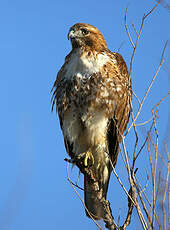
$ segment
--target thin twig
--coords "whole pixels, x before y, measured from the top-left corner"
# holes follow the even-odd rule
[[[128,199],[128,211],[126,219],[124,223],[120,228],[120,230],[125,230],[127,227],[128,226],[130,225],[131,219],[133,208],[134,206],[132,201],[130,200],[132,199]],[[134,197],[135,194],[133,194],[133,190],[131,186],[129,192],[130,197]]]
[[[153,194],[152,192],[153,196],[153,211],[152,209],[153,213],[152,224],[152,228],[154,229],[155,213],[155,207],[156,203],[155,196],[155,189],[156,183],[155,185],[156,178],[157,162],[158,146],[158,137],[159,139],[157,128],[156,126],[155,115],[157,112],[156,110],[155,114],[152,110],[153,118],[154,126],[156,135],[156,139],[155,154],[154,164],[153,179]]]
[[[141,194],[141,192],[136,182],[135,181],[135,186],[137,190],[138,194],[139,197],[143,208],[148,220],[150,225],[151,225],[151,222],[148,211],[145,204]]]
[[[132,22],[132,26],[137,36],[139,36],[139,35],[137,31],[134,24]]]
[[[148,172],[147,175],[147,181],[145,186],[142,190],[142,187],[139,182],[136,176],[135,178],[140,189],[141,189],[140,194],[143,195],[147,202],[150,208],[151,209],[152,209],[152,205],[147,196],[145,192],[144,191],[146,188],[148,183],[149,177]],[[158,225],[159,225],[159,229],[161,229],[161,226],[157,215],[155,214]],[[149,210],[148,213],[149,215]],[[143,208],[144,210],[144,207]]]
[[[168,191],[168,221],[169,225],[168,223],[168,229],[170,229],[170,184],[169,182]]]
[[[135,46],[130,35],[127,24],[127,11],[128,7],[126,7],[125,14],[125,28],[130,41],[130,42],[134,49],[135,49]]]
[[[152,110],[156,110],[154,109],[159,106],[165,99],[167,97],[170,95],[170,92],[169,92],[155,105],[152,109]]]
[[[165,8],[169,10],[170,10],[170,4],[169,4],[165,1],[164,0],[160,0],[160,4]]]
[[[119,54],[121,47],[122,49],[123,44],[124,46],[125,41],[121,42],[121,43],[117,51]]]
[[[138,117],[140,113],[145,100],[154,82],[156,77],[158,74],[163,63],[163,59],[165,51],[165,50],[167,46],[168,40],[165,44],[164,49],[163,47],[163,51],[161,56],[161,60],[159,65],[157,69],[155,75],[154,73],[154,77],[153,77],[151,82],[142,100],[137,113],[134,119],[126,132],[125,136],[128,132],[129,132],[132,127],[134,123]]]
[[[164,159],[161,153],[158,151],[158,154],[165,167],[168,168],[168,165]],[[155,148],[155,145],[151,137],[150,140],[150,141],[153,147]]]
[[[141,103],[139,99],[133,90],[131,90],[133,95],[134,95],[137,100],[140,106]]]
[[[144,197],[151,208],[151,203],[148,198],[145,192],[142,188],[142,187],[139,182],[136,176],[135,178],[138,185],[141,190],[140,192]]]
[[[133,125],[136,138],[134,150],[133,155],[133,163],[132,166],[134,170],[135,164],[136,155],[138,140],[138,133],[137,132],[135,122],[134,125]],[[132,120],[134,120],[134,116],[132,111],[131,116],[132,114]]]
[[[135,189],[134,182],[134,170],[132,167],[132,174],[130,170],[129,160],[126,149],[124,139],[126,137],[123,137],[122,140],[123,148],[125,157],[127,164],[127,169],[129,177],[129,181],[132,188],[133,189]],[[139,205],[137,201],[137,199],[135,199],[135,204],[134,204],[136,208],[140,221],[144,230],[148,229],[148,227],[145,219]]]
[[[129,194],[125,187],[124,186],[121,180],[116,172],[114,167],[111,161],[110,159],[110,161],[112,166],[113,172],[121,186],[125,192],[128,197],[130,198],[134,205],[135,205],[135,202]]]
[[[148,185],[149,180],[149,176],[147,172],[147,179],[146,183],[144,187],[140,192],[140,193],[144,193],[144,192],[146,189]]]
[[[135,162],[136,160],[142,151],[146,144],[148,140],[148,135],[147,135],[143,144],[140,149],[136,155]],[[149,135],[149,132],[148,133]]]
[[[120,219],[121,207],[120,209],[119,207],[118,218],[117,223],[119,227]]]
[[[150,15],[155,9],[159,4],[161,0],[159,0],[155,6],[145,15],[144,14],[144,19]]]
[[[143,126],[147,124],[148,123],[154,119],[152,118],[151,118],[146,121],[136,124],[136,126]]]
[[[162,204],[163,215],[163,219],[164,221],[163,222],[164,230],[166,230],[166,217],[165,204],[165,200],[167,193],[169,179],[170,165],[170,160],[168,163],[168,167],[167,171],[166,180],[165,187],[163,195]],[[168,152],[166,153],[169,155]],[[169,156],[168,158],[169,161]]]
[[[127,166],[127,165],[124,157],[121,149],[120,150],[121,156],[125,165],[126,168]]]
[[[69,181],[72,185],[83,191],[85,190],[79,186],[75,183],[71,181]]]
[[[138,43],[139,39],[141,35],[145,19],[153,12],[158,5],[160,1],[160,0],[159,1],[146,15],[144,13],[144,16],[143,16],[139,32],[138,31],[138,36],[136,40],[135,45],[133,43],[133,49],[134,47],[133,52],[131,58],[130,64],[130,68],[129,75],[131,75],[132,68],[133,62],[134,57]]]

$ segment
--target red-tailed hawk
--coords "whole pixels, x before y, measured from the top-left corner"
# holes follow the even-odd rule
[[[53,106],[56,105],[65,142],[66,150],[71,158],[70,162],[75,163],[84,175],[84,188],[85,204],[89,212],[85,212],[88,216],[92,216],[96,219],[104,219],[103,208],[100,203],[101,198],[106,199],[110,175],[112,171],[111,160],[114,167],[116,163],[122,134],[125,130],[128,122],[131,106],[131,83],[126,64],[119,53],[112,52],[108,49],[104,38],[99,30],[95,27],[85,23],[78,23],[71,27],[67,37],[71,40],[72,50],[65,59],[65,62],[58,74],[53,87]],[[98,188],[96,189],[87,172],[87,167],[92,174],[93,180],[97,182]]]

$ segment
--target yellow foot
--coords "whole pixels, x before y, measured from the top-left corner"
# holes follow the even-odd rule
[[[84,164],[86,168],[90,162],[90,165],[93,165],[94,163],[94,158],[91,152],[89,151],[88,151],[85,153]]]
[[[90,166],[94,164],[94,158],[91,152],[90,151],[86,151],[88,152],[81,153],[74,157],[76,158],[72,159],[72,162],[76,163],[76,162],[80,161],[79,162],[81,161],[85,167]]]

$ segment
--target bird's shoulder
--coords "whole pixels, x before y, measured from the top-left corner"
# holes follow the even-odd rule
[[[110,68],[111,69],[115,71],[116,69],[117,73],[118,74],[119,74],[128,79],[129,78],[129,74],[127,66],[125,61],[120,53],[110,51],[108,48],[105,52],[110,58],[111,62],[107,64],[111,64],[110,63],[112,64]]]

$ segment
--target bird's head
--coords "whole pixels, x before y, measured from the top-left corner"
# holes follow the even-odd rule
[[[85,48],[89,47],[90,49],[94,49],[99,51],[103,50],[107,48],[106,42],[103,36],[99,30],[95,27],[86,23],[77,23],[70,28],[68,35],[68,39],[70,39],[72,44],[72,47],[75,48]]]

